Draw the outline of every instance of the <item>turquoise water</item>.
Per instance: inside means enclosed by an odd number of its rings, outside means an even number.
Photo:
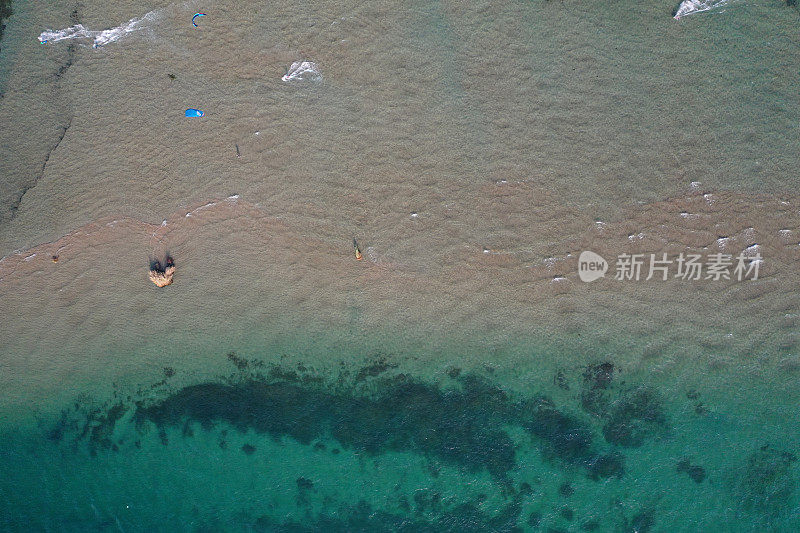
[[[39,414],[33,427],[23,422],[3,434],[2,527],[8,530],[99,530],[421,531],[595,530],[600,531],[792,531],[800,519],[795,481],[796,405],[781,398],[763,401],[762,409],[743,410],[737,403],[751,396],[745,384],[730,380],[722,393],[689,377],[656,380],[603,359],[557,369],[524,368],[511,378],[492,368],[464,369],[443,363],[437,371],[413,374],[400,371],[413,353],[372,353],[362,365],[342,365],[339,371],[321,373],[302,363],[287,365],[230,353],[218,357],[222,372],[212,378],[187,377],[181,368],[163,368],[160,379],[132,388],[113,385],[110,396],[77,395],[58,416]],[[557,361],[558,354],[539,353],[529,344],[514,349]],[[782,405],[771,419],[766,410]],[[337,358],[334,350],[325,350],[325,357]]]

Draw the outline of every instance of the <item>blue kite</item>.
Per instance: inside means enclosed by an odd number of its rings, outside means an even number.
[[[206,14],[204,13],[195,13],[192,18],[192,23],[194,27],[198,27],[196,23],[195,24],[195,19],[199,17],[206,16]]]

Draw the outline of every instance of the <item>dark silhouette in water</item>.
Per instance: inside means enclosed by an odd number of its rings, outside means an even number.
[[[648,437],[659,433],[668,427],[661,399],[655,391],[647,387],[639,387],[624,394],[611,405],[608,415],[608,420],[603,429],[603,434],[606,440],[610,443],[626,447],[640,447]]]
[[[240,371],[254,369],[245,377],[224,383],[208,382],[184,387],[161,399],[135,401],[134,405],[117,402],[105,408],[90,408],[81,424],[66,414],[51,433],[56,441],[69,431],[77,433],[76,440],[87,440],[93,451],[109,448],[116,423],[130,410],[138,432],[146,432],[148,423],[155,425],[162,444],[168,445],[167,428],[176,428],[185,438],[193,434],[191,427],[195,424],[208,431],[223,423],[242,433],[250,431],[278,438],[289,437],[304,445],[313,446],[323,441],[336,440],[339,447],[373,455],[396,451],[414,452],[472,472],[487,471],[500,484],[509,485],[509,474],[516,465],[516,445],[507,429],[515,426],[529,433],[547,459],[584,468],[590,479],[599,480],[624,475],[624,459],[621,454],[598,449],[592,430],[578,419],[559,410],[553,401],[544,396],[514,400],[504,391],[473,375],[460,376],[456,381],[459,387],[447,388],[421,383],[403,375],[386,378],[369,377],[384,373],[392,366],[381,360],[357,373],[357,382],[365,392],[354,389],[329,392],[311,377],[275,367],[265,376],[259,372],[262,367],[231,354],[229,358]]]
[[[168,253],[163,263],[156,259],[151,259],[150,262],[149,277],[152,282],[159,287],[163,287],[172,284],[175,271],[175,266],[173,258]]]
[[[403,377],[382,381],[372,396],[328,392],[319,388],[305,385],[306,380],[295,373],[280,372],[281,381],[249,378],[235,383],[204,383],[186,387],[161,400],[137,403],[134,419],[141,431],[149,421],[162,432],[168,427],[182,427],[187,423],[197,423],[206,431],[224,423],[243,433],[250,431],[278,438],[290,437],[302,444],[311,446],[319,440],[334,439],[344,448],[372,455],[393,451],[412,451],[473,472],[486,470],[497,480],[505,483],[516,462],[515,444],[504,426],[516,425],[530,432],[541,445],[546,457],[584,467],[593,480],[624,474],[622,456],[600,454],[595,449],[591,430],[573,417],[560,412],[552,401],[545,397],[513,402],[505,392],[473,376],[460,379],[461,388],[445,390]],[[374,371],[359,372],[361,379]]]
[[[163,264],[163,266],[161,261],[157,259],[150,259],[150,270],[155,271],[160,273],[164,273],[168,267],[174,267],[174,259],[170,255],[166,255]]]
[[[796,483],[792,470],[792,465],[797,459],[796,455],[791,452],[779,450],[766,444],[750,454],[744,466],[743,474],[736,487],[741,507],[748,510],[754,510],[764,513],[777,513],[789,507]]]
[[[682,458],[676,466],[676,471],[680,473],[686,473],[695,483],[702,483],[706,477],[706,472],[704,468],[698,465],[692,465],[689,458]]]
[[[3,21],[7,19],[12,15],[11,0],[0,0],[0,40],[2,40],[4,30],[6,26]]]
[[[373,399],[333,394],[285,382],[270,383],[254,379],[235,384],[205,383],[184,388],[167,398],[148,406],[141,404],[136,407],[135,420],[140,427],[148,420],[160,428],[180,426],[187,420],[198,423],[207,431],[223,421],[241,432],[252,431],[277,437],[289,436],[304,445],[311,445],[316,439],[333,438],[345,448],[374,455],[387,451],[415,451],[473,471],[485,469],[500,480],[514,465],[514,446],[509,436],[500,430],[502,413],[480,407],[488,392],[481,388],[444,393],[432,387],[410,382],[392,386]]]
[[[289,438],[319,453],[339,454],[340,449],[373,456],[391,452],[416,453],[429,459],[431,476],[436,476],[442,464],[453,466],[471,474],[488,472],[504,496],[515,500],[508,508],[491,517],[477,512],[477,505],[465,505],[458,513],[446,510],[445,500],[435,492],[414,493],[414,508],[419,512],[440,516],[437,521],[412,523],[420,531],[464,531],[464,515],[480,530],[513,531],[522,500],[533,493],[529,483],[521,483],[518,491],[512,477],[517,466],[517,449],[533,445],[549,461],[573,474],[576,467],[583,469],[591,481],[624,477],[624,456],[606,446],[580,417],[561,411],[551,399],[542,395],[517,399],[478,375],[451,373],[446,385],[422,383],[402,374],[391,375],[395,365],[380,355],[364,368],[352,371],[348,386],[342,378],[330,386],[302,364],[293,370],[227,354],[236,371],[228,380],[199,383],[172,391],[164,379],[153,387],[140,388],[137,400],[118,395],[101,407],[67,410],[50,434],[53,442],[74,434],[73,446],[86,441],[92,454],[117,451],[122,442],[114,439],[115,425],[132,423],[141,437],[153,430],[165,447],[175,439],[193,438],[197,426],[204,431],[219,431],[216,441],[222,449],[228,448],[227,429],[232,428],[243,435],[264,434],[278,441]],[[354,508],[350,517],[319,515],[319,527],[343,531],[356,524],[392,531],[396,520],[409,520],[383,511],[364,515]],[[637,419],[653,401],[641,402],[628,392],[618,400],[625,408],[617,406],[605,415],[609,421]],[[302,478],[298,481],[299,501],[309,506],[313,487]],[[287,523],[270,523],[274,531],[304,530]],[[609,372],[601,371],[588,381],[607,385]],[[256,446],[247,443],[240,448],[245,455],[255,454]],[[560,494],[567,498],[574,489],[565,483]]]

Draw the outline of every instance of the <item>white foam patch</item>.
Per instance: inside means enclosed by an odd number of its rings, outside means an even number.
[[[131,19],[125,24],[113,28],[100,31],[91,30],[80,24],[59,30],[45,30],[40,34],[39,39],[40,43],[52,43],[64,40],[81,39],[93,40],[93,47],[96,48],[119,40],[131,33],[148,27],[160,18],[160,10],[156,10],[145,14],[141,17]]]
[[[750,257],[754,257],[758,255],[760,255],[760,248],[759,244],[756,243],[746,248],[742,253],[745,256]]]
[[[318,82],[323,78],[319,68],[315,63],[308,61],[295,61],[289,68],[287,73],[282,77],[282,81],[288,82],[306,80]]]
[[[686,16],[706,12],[720,10],[729,4],[731,0],[683,0],[679,5],[673,16],[676,20]]]
[[[368,259],[373,263],[378,264],[381,260],[381,259],[378,254],[374,248],[375,247],[366,247],[368,248],[364,251]]]
[[[543,258],[543,262],[548,269],[552,269],[559,262],[563,260],[555,257],[549,257],[544,259]]]

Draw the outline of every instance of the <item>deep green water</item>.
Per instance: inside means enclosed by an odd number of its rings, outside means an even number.
[[[491,369],[465,371],[451,365],[434,377],[403,373],[398,363],[410,354],[373,354],[368,365],[342,368],[338,375],[321,375],[310,365],[281,365],[232,353],[220,355],[230,373],[181,385],[181,368],[163,368],[163,378],[131,389],[118,388],[108,397],[93,397],[88,389],[57,413],[39,413],[34,423],[21,422],[1,437],[0,530],[97,531],[195,530],[207,531],[793,531],[800,523],[796,477],[797,429],[787,425],[796,412],[785,418],[752,420],[735,406],[739,392],[732,382],[727,404],[714,392],[686,387],[686,383],[650,380],[601,358],[561,369],[511,386]]]

